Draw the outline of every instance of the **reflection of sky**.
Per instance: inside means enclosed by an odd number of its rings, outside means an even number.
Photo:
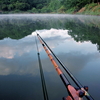
[[[43,39],[47,42],[54,52],[64,63],[71,71],[73,73],[83,82],[81,83],[85,83],[84,80],[87,80],[86,83],[87,86],[89,83],[90,90],[94,89],[96,87],[92,87],[96,83],[97,87],[100,82],[97,76],[100,76],[99,68],[100,64],[100,55],[97,49],[96,45],[92,44],[90,41],[81,43],[79,42],[74,41],[74,39],[69,36],[67,32],[68,32],[68,30],[58,29],[60,30],[55,29],[52,29],[48,30],[37,30],[37,31]],[[34,36],[35,32],[33,32],[32,35],[26,36],[25,38],[18,40],[13,40],[9,38],[5,38],[4,40],[0,40],[0,75],[23,75],[29,75],[38,76],[39,72],[37,59],[35,41],[33,40],[35,40]],[[62,92],[60,96],[59,93],[56,94],[56,90],[53,90],[54,91],[52,94],[53,85],[53,83],[56,84],[58,83],[57,88],[55,85],[55,89],[57,89],[59,86],[59,90],[62,87],[63,89],[63,91],[65,91],[63,86],[61,86],[61,84],[58,76],[50,61],[49,61],[47,56],[39,42],[38,43],[39,48],[41,55],[43,68],[47,84],[48,89],[50,90],[49,93],[51,95],[55,96],[54,98],[56,99],[56,95],[58,95],[61,97],[61,96],[66,95]],[[90,84],[89,80],[90,82],[91,80],[94,84]],[[53,97],[51,96],[50,95],[51,100],[53,100]],[[96,96],[95,93],[94,96]],[[85,72],[85,76],[84,74]],[[51,87],[52,85],[52,89]]]
[[[35,38],[31,37],[33,38],[29,38],[30,36],[26,37],[23,39],[18,40],[20,41],[16,40],[13,40],[9,38],[5,38],[5,39],[0,41],[0,46],[3,48],[0,48],[0,57],[8,58],[9,59],[14,58],[14,57],[16,54],[20,56],[24,54],[26,51],[27,53],[29,52],[33,49],[32,48],[34,48],[34,46],[32,47],[31,45],[33,44],[34,40],[33,39]],[[28,40],[29,39],[31,40]]]
[[[61,52],[74,52],[72,51],[76,52],[74,51],[80,52],[85,54],[90,53],[96,52],[97,50],[96,46],[91,43],[90,41],[81,43],[79,42],[74,41],[74,39],[70,36],[67,34],[68,30],[61,30],[51,29],[51,31],[50,29],[48,33],[48,30],[44,30],[38,31],[36,32],[40,33],[41,37],[45,40],[49,42],[47,43],[52,47],[50,48],[55,48],[55,51],[57,49],[56,53],[57,51],[58,53]],[[53,40],[53,44],[51,41],[49,40]],[[56,44],[56,49],[55,47]]]
[[[33,69],[27,69],[26,66],[27,68],[29,63],[32,65],[29,67],[33,67],[34,62],[36,59],[36,54],[34,46],[35,46],[34,43],[34,37],[30,36],[28,36],[24,38],[19,40],[13,40],[9,38],[7,38],[5,39],[0,41],[0,61],[1,67],[0,65],[1,70],[0,71],[0,75],[6,75],[15,73],[18,74],[23,74],[30,70],[30,73],[28,74],[33,73],[32,70]]]
[[[37,31],[43,39],[47,42],[54,52],[64,63],[71,71],[74,74],[79,78],[82,83],[89,86],[90,88],[90,92],[93,96],[93,97],[97,99],[100,98],[100,97],[95,94],[97,91],[99,96],[99,92],[98,92],[100,88],[98,88],[98,87],[100,83],[98,75],[99,77],[100,75],[100,67],[99,69],[100,63],[100,54],[98,50],[97,52],[97,48],[95,44],[93,44],[89,41],[84,41],[83,43],[74,41],[74,39],[69,36],[68,35],[66,30],[58,30],[52,29],[49,31],[45,30],[41,32],[42,31]],[[54,34],[53,35],[51,35],[52,34],[50,33]],[[51,39],[51,42],[50,40]],[[96,89],[97,88],[99,89]]]

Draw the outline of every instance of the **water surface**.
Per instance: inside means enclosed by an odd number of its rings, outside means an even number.
[[[37,56],[37,52],[35,42],[35,32],[37,31],[40,35],[46,42],[54,52],[69,69],[82,84],[83,86],[85,85],[89,86],[89,93],[93,96],[95,100],[99,100],[100,96],[99,95],[100,85],[99,87],[100,82],[99,78],[100,74],[100,35],[100,17],[96,16],[86,16],[78,15],[80,16],[74,15],[69,15],[61,14],[63,15],[55,14],[23,14],[25,15],[19,14],[10,15],[12,14],[8,15],[0,15],[0,70],[0,100],[43,100],[43,96],[40,77],[38,62]],[[56,100],[54,99],[60,100],[68,95],[67,91],[58,75],[55,70],[39,41],[38,42],[39,50],[40,52],[43,69],[49,98],[51,100]],[[73,82],[72,85],[74,85]]]

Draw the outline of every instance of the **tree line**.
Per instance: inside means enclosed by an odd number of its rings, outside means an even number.
[[[46,0],[0,0],[0,10],[7,11],[16,10],[20,10],[25,11],[33,8],[34,7],[38,7],[42,5],[43,3],[43,6],[45,2],[46,4]]]
[[[76,10],[78,10],[88,4],[93,3],[98,3],[99,5],[100,0],[0,0],[0,11],[9,11],[7,12],[12,11],[23,11],[38,12],[38,13],[45,12],[54,12],[64,9],[69,9],[75,7]]]
[[[100,0],[63,0],[61,1],[62,5],[64,5],[65,8],[70,9],[71,8],[75,8],[76,10],[76,11],[80,9],[86,5],[90,4],[91,3],[98,3],[99,5]]]

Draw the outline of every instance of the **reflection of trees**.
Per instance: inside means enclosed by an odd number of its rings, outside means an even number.
[[[9,37],[15,39],[19,39],[24,37],[25,36],[29,35],[30,34],[37,29],[42,29],[43,27],[42,28],[42,23],[39,21],[32,22],[31,20],[24,20],[26,21],[22,20],[18,20],[20,21],[14,20],[13,23],[8,20],[5,21],[0,23],[0,39],[2,39],[6,37]]]
[[[18,39],[23,38],[23,37],[28,35],[32,33],[33,31],[43,29],[58,28],[62,28],[64,27],[63,23],[64,25],[64,19],[60,19],[48,17],[48,18],[44,16],[42,18],[41,16],[38,18],[39,17],[35,18],[37,17],[31,18],[20,18],[16,19],[16,17],[12,19],[13,18],[6,18],[2,20],[0,20],[0,39],[2,39],[6,37],[9,37],[13,39]]]
[[[80,42],[86,41],[90,41],[94,44],[97,44],[98,49],[100,50],[100,21],[99,17],[83,16],[71,16],[73,15],[66,16],[60,17],[62,16],[51,16],[41,15],[43,16],[38,16],[24,17],[26,16],[19,17],[17,18],[16,16],[12,18],[13,17],[9,18],[5,17],[4,19],[0,20],[0,39],[2,39],[6,37],[9,37],[15,39],[19,39],[24,37],[32,33],[33,31],[43,29],[58,28],[63,29],[61,28],[71,30],[73,31],[69,31],[69,35],[70,35],[77,41],[82,41]]]
[[[100,50],[100,31],[99,27],[95,27],[93,24],[89,25],[81,22],[80,20],[76,19],[67,23],[66,24],[66,28],[70,28],[68,29],[73,31],[69,31],[69,35],[71,35],[78,43],[78,41],[82,42],[86,41],[90,41],[94,44],[98,44],[97,45],[98,50]]]

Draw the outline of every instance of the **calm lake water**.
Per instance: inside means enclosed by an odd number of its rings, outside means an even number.
[[[73,74],[80,82],[83,86],[88,86],[89,88],[89,92],[95,100],[99,100],[100,98],[100,17],[98,16],[88,16],[76,15],[54,14],[10,14],[8,15],[0,15],[0,100],[44,100],[43,97],[39,68],[35,41],[36,31],[37,31],[50,47],[59,58]],[[57,73],[40,43],[38,40],[38,43],[43,69],[45,79],[49,98],[49,100],[62,100],[62,96],[63,97],[69,96],[66,89]],[[75,84],[71,81],[73,86]],[[64,73],[67,75],[65,72]]]

